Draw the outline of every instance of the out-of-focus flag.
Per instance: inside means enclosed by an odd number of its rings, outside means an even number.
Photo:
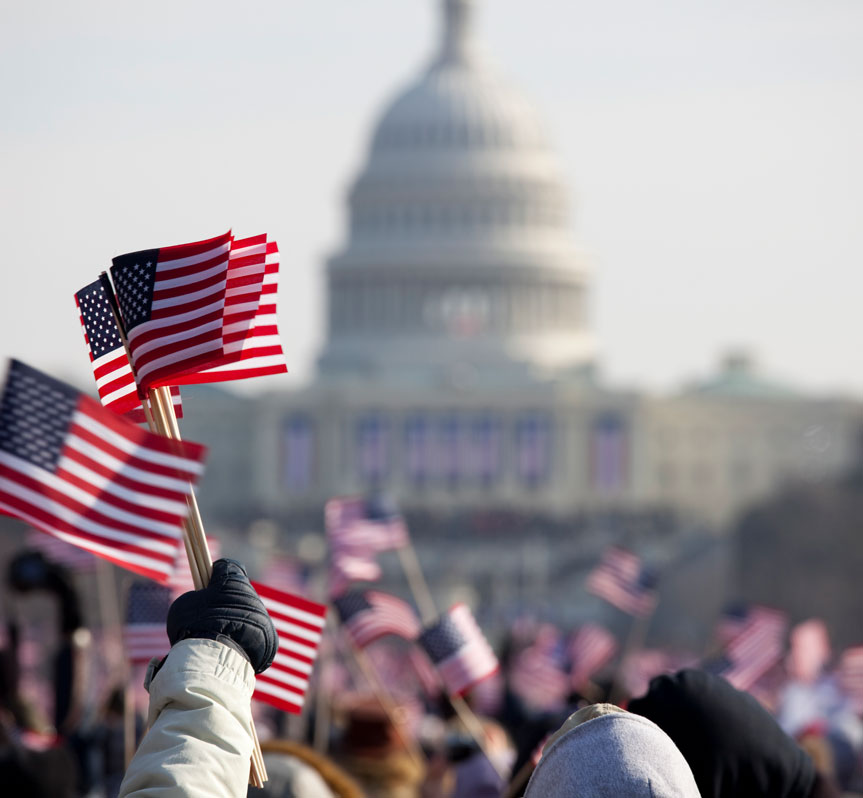
[[[410,640],[417,639],[421,626],[419,620],[410,605],[398,598],[378,591],[353,591],[336,598],[333,602],[343,626],[354,645],[360,648],[364,648],[385,635],[394,635]]]
[[[354,555],[372,555],[380,552],[405,546],[409,542],[407,528],[401,516],[382,502],[367,500],[361,497],[339,497],[328,500],[325,509],[325,522],[327,539],[332,552],[344,551]]]
[[[600,563],[589,575],[586,585],[587,590],[605,600],[628,614],[643,617],[650,615],[655,608],[657,600],[656,586],[658,581],[655,573],[642,565],[640,558],[633,553],[613,545],[603,553]]]
[[[265,233],[257,236],[232,241],[228,267],[222,337],[222,355],[212,364],[194,374],[185,375],[184,383],[208,383],[256,377],[284,373],[288,371],[278,332],[276,309],[279,263],[277,242],[268,242]]]
[[[863,712],[863,645],[847,648],[840,656],[837,671],[840,688],[843,692],[849,698],[854,709],[858,714]]]
[[[274,623],[278,636],[278,650],[273,666],[256,677],[256,687],[252,697],[290,713],[299,714],[303,707],[305,696],[324,629],[327,609],[324,605],[281,591],[259,582],[252,582]]]
[[[103,406],[137,423],[144,423],[145,416],[131,366],[104,287],[99,279],[76,292],[75,298],[94,375],[100,400]],[[182,404],[178,387],[172,387],[171,391],[176,417],[182,418]]]
[[[94,570],[97,562],[96,557],[88,551],[35,528],[29,528],[25,535],[25,546],[41,553],[48,561],[64,567],[74,572],[82,573]]]
[[[420,648],[412,647],[409,652],[408,658],[413,669],[418,683],[425,695],[430,699],[435,699],[441,695],[441,681],[433,665],[426,654]]]
[[[171,573],[192,486],[203,471],[204,448],[194,443],[166,439],[148,432],[104,409],[99,403],[68,386],[18,361],[12,361],[0,404],[0,510],[126,568],[163,582]]]
[[[642,649],[627,656],[622,666],[624,685],[629,695],[640,696],[646,693],[650,682],[656,676],[676,670],[674,658],[667,652],[659,649]]]
[[[581,689],[593,675],[607,664],[614,656],[617,650],[617,642],[613,635],[603,627],[592,623],[588,623],[581,626],[571,639],[568,647],[569,651],[571,687],[575,690]]]
[[[461,603],[455,605],[437,621],[423,630],[418,639],[419,644],[433,663],[447,690],[452,695],[461,695],[473,685],[497,672],[499,665],[497,658],[487,642],[468,607]]]
[[[786,661],[786,666],[789,677],[795,680],[811,683],[818,679],[831,656],[831,648],[828,630],[823,620],[817,618],[813,618],[796,625],[790,633],[790,651]]]
[[[736,688],[745,691],[751,690],[760,678],[781,661],[784,651],[784,640],[787,627],[787,616],[784,612],[760,605],[753,605],[745,609],[744,620],[740,620],[737,610],[735,621],[740,624],[738,631],[726,644],[724,653],[725,661],[721,667],[713,668]]]
[[[186,550],[185,543],[181,540],[176,550],[173,570],[166,583],[175,597],[196,589],[193,579],[191,569]],[[207,536],[207,545],[213,562],[221,557],[221,544],[218,539]]]
[[[328,579],[328,589],[330,598],[334,598],[343,594],[353,582],[374,582],[379,580],[382,575],[381,568],[372,555],[354,554],[343,550],[331,552]]]
[[[167,587],[148,581],[136,581],[131,584],[128,595],[124,639],[126,655],[130,662],[137,664],[147,663],[154,657],[161,657],[168,653],[170,645],[166,629],[167,614],[173,598],[171,590]]]
[[[535,710],[552,711],[562,707],[570,691],[570,678],[564,666],[559,634],[555,628],[548,625],[541,627],[534,642],[516,655],[509,672],[509,682],[514,693],[520,697]]]
[[[288,555],[280,553],[273,553],[267,557],[267,561],[260,574],[260,581],[277,589],[292,593],[306,593],[307,580],[303,565],[300,561]]]
[[[114,258],[111,272],[129,344],[131,359],[141,388],[186,383],[185,375],[192,375],[217,362],[223,351],[223,331],[227,277],[231,240],[230,232],[211,239],[194,243],[128,253]]]

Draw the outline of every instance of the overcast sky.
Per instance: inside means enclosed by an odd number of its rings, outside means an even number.
[[[814,391],[863,393],[863,0],[575,0],[487,0],[479,3],[478,31],[496,62],[533,100],[549,131],[574,198],[573,233],[594,259],[592,314],[604,372],[614,384],[668,390],[709,371],[724,348],[743,345],[755,352],[768,373]],[[343,241],[345,188],[362,162],[372,126],[388,99],[423,67],[438,37],[439,0],[283,0],[279,2],[38,0],[0,5],[0,222],[4,257],[0,295],[0,352],[89,387],[93,385],[72,295],[122,252],[210,237],[232,227],[238,235],[267,232],[278,240],[282,254],[281,328],[292,375],[256,381],[259,389],[295,386],[312,377],[321,337],[322,259]]]

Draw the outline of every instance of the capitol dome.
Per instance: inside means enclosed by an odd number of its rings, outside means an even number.
[[[472,0],[442,0],[442,39],[430,65],[387,106],[372,134],[367,160],[350,189],[348,241],[328,262],[329,311],[328,339],[320,360],[321,376],[349,375],[439,382],[454,374],[473,374],[485,382],[569,374],[591,362],[595,352],[586,317],[587,269],[570,236],[567,193],[558,164],[533,107],[494,68],[474,38]]]

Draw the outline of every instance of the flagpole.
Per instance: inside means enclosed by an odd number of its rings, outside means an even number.
[[[187,497],[189,515],[185,524],[184,541],[195,588],[201,589],[207,586],[212,575],[212,562],[195,494],[192,488]],[[154,431],[170,439],[181,440],[169,387],[148,389],[141,399],[147,421],[155,427]],[[250,717],[249,729],[253,744],[249,781],[252,786],[261,788],[268,779],[254,722]],[[102,272],[99,277],[111,307],[137,386],[137,375],[134,368],[125,328],[122,322],[115,293],[107,272]],[[147,413],[147,400],[150,404],[150,414]]]
[[[121,624],[118,608],[121,604],[121,592],[118,588],[110,566],[107,561],[97,558],[96,566],[97,588],[103,632],[111,631],[112,636],[119,635],[121,642],[121,654],[118,662],[112,663],[112,681],[118,672],[123,685],[123,739],[124,761],[127,769],[135,752],[134,713],[130,688],[131,674],[128,661],[123,650]]]
[[[432,623],[438,618],[438,612],[433,597],[422,572],[416,552],[411,541],[409,539],[406,545],[398,548],[398,556],[413,596],[424,624]]]
[[[409,539],[407,545],[398,548],[399,558],[413,596],[419,610],[424,625],[428,625],[436,621],[439,616],[433,597],[422,572],[417,555]],[[479,719],[462,696],[451,696],[444,682],[444,694],[446,694],[451,705],[467,730],[500,777],[506,782],[509,775],[498,765],[488,753],[485,732]]]
[[[396,733],[404,745],[406,750],[416,765],[424,768],[426,763],[424,757],[402,727],[402,723],[398,717],[398,709],[394,701],[382,683],[367,655],[359,648],[351,644],[350,649],[355,662],[372,689],[377,699],[387,716]]]

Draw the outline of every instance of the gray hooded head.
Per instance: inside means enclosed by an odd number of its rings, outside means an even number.
[[[700,798],[693,775],[682,755],[668,736],[656,725],[645,718],[622,711],[594,711],[584,723],[577,712],[544,747],[542,757],[529,782],[524,798]]]

